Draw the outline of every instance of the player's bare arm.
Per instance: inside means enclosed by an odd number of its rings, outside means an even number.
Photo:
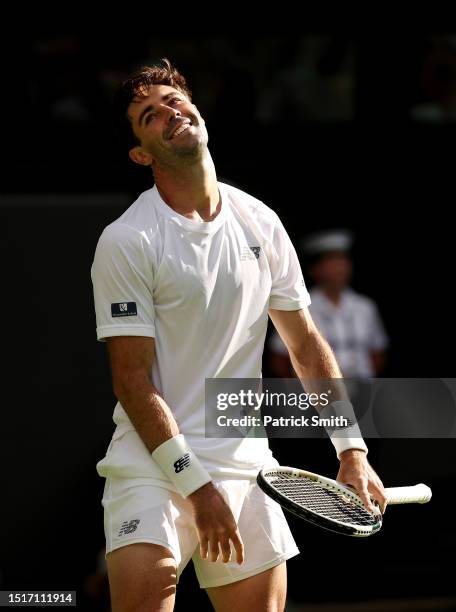
[[[179,428],[169,407],[151,381],[151,372],[155,354],[155,344],[154,339],[148,337],[121,336],[106,338],[110,361],[114,394],[123,406],[135,428],[151,454],[159,446],[170,438],[179,434]]]
[[[129,336],[107,337],[107,342],[112,374],[113,389],[115,394],[147,448],[152,453],[165,442],[181,433],[170,408],[151,381],[151,374],[155,353],[155,343],[153,338]],[[230,540],[235,547],[237,563],[243,563],[243,546],[233,514],[222,496],[211,481],[187,496],[193,509],[199,537],[201,556],[217,562],[219,555],[224,562],[229,562],[231,553]]]
[[[308,309],[304,308],[300,310],[290,311],[269,310],[269,315],[289,352],[291,361],[298,377],[302,379],[318,379],[343,378],[333,353],[326,340],[322,337],[314,323]],[[382,482],[368,462],[366,453],[362,450],[356,449],[347,449],[339,455],[340,465],[337,480],[354,487],[369,510],[373,510],[369,492],[378,502],[383,511],[386,506],[387,500]]]

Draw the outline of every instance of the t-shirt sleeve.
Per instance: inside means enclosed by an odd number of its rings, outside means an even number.
[[[106,337],[119,336],[140,336],[155,337],[154,321],[155,317],[152,291],[153,267],[150,258],[150,250],[147,237],[137,230],[121,223],[116,223],[107,227],[101,235],[96,250],[91,272],[93,286],[98,340],[103,341]]]
[[[270,264],[272,279],[272,284],[269,305],[270,308],[280,310],[299,310],[308,306],[311,302],[309,294],[307,290],[296,251],[280,219],[275,214],[276,220],[276,224],[274,229],[273,238],[272,252],[270,260]]]

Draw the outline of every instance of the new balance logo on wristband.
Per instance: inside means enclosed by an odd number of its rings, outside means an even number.
[[[139,523],[140,523],[140,519],[135,519],[128,521],[124,521],[121,526],[121,528],[118,534],[118,537],[132,533],[136,530]]]
[[[190,455],[191,454],[187,453],[186,454],[179,458],[173,465],[175,469],[175,473],[179,473],[190,465]]]

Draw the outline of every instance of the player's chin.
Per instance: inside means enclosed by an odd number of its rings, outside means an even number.
[[[173,150],[177,155],[186,156],[198,155],[204,148],[206,143],[200,138],[193,137],[177,143],[173,146]]]

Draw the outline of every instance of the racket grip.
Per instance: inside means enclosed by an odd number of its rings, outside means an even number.
[[[413,486],[385,488],[388,504],[392,505],[396,504],[415,503],[421,503],[421,504],[429,502],[432,496],[432,490],[426,485],[421,483]]]

